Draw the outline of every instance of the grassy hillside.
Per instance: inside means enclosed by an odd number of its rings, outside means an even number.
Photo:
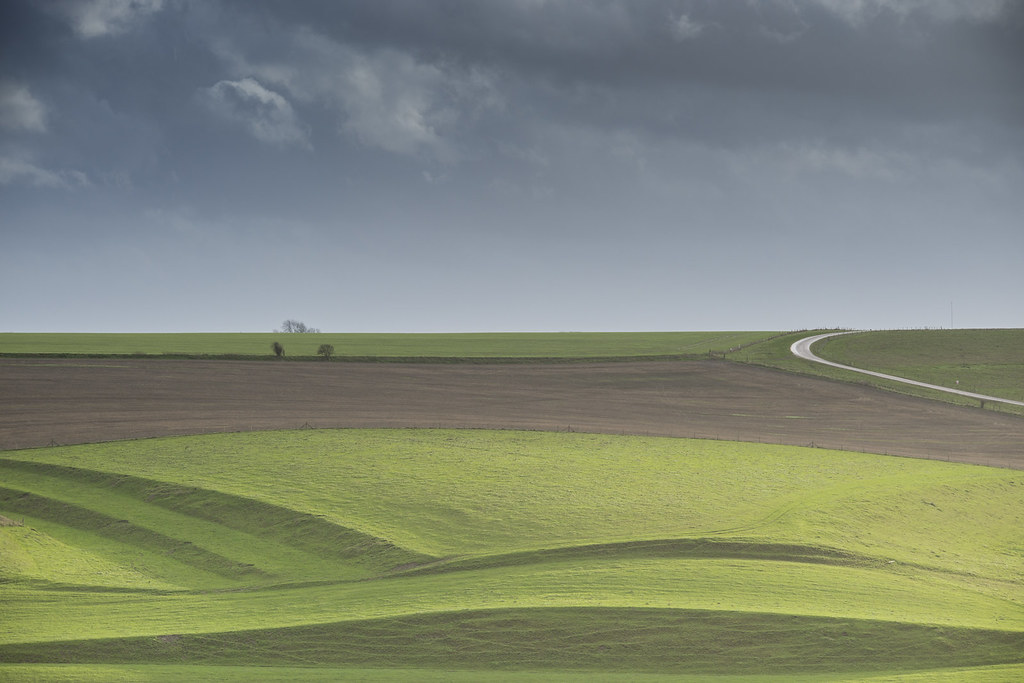
[[[1024,400],[1024,329],[987,329],[983,330],[920,330],[869,332],[841,336],[824,340],[815,346],[817,355],[833,361],[944,386],[1016,400]]]
[[[276,341],[284,345],[286,358],[315,357],[320,344],[333,344],[338,358],[429,358],[452,359],[493,358],[604,358],[695,355],[723,352],[773,336],[773,332],[654,332],[598,333],[569,332],[563,333],[419,334],[276,334],[272,333],[176,334],[38,334],[0,333],[0,355],[33,355],[38,354],[84,356],[135,355],[160,355],[272,357],[271,344]]]
[[[758,444],[576,434],[430,430],[308,430],[163,439],[6,452],[0,460],[0,570],[0,675],[13,678],[60,673],[88,677],[246,679],[258,674],[314,680],[356,675],[371,680],[473,680],[503,672],[503,680],[587,679],[688,674],[727,676],[773,674],[784,680],[860,679],[878,674],[982,681],[1024,672],[1024,472]]]
[[[985,330],[937,330],[871,331],[833,337],[816,343],[813,350],[820,357],[847,365],[963,390],[1015,400],[1024,400],[1024,329]],[[789,350],[791,343],[815,333],[810,331],[779,336],[729,355],[734,360],[775,367],[786,370],[875,386],[888,390],[963,405],[979,407],[977,400],[881,379],[796,358]],[[985,407],[1004,412],[1024,413],[1019,407],[989,402]]]

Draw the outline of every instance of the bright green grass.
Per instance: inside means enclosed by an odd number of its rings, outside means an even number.
[[[52,536],[36,529],[40,525],[34,519],[25,519],[31,526],[8,527],[0,530],[0,576],[10,577],[14,576],[30,581],[92,585],[98,587],[111,587],[170,590],[178,586],[132,569],[130,561],[121,564],[114,558],[108,559],[79,546],[61,542]]]
[[[932,526],[941,525],[944,540],[954,533],[971,535],[978,517],[1000,521],[989,532],[999,540],[1017,524],[1024,526],[1024,510],[1006,503],[1022,473],[944,463],[773,445],[676,439],[482,430],[302,430],[155,439],[6,452],[4,459],[57,463],[203,488],[321,516],[324,520],[429,556],[500,553],[570,545],[701,536],[757,537],[875,552],[890,545],[894,560],[919,561],[924,547],[934,545]],[[911,554],[902,550],[911,539],[894,539],[891,516],[926,520],[925,528],[913,529],[912,539],[924,538]],[[964,560],[946,540],[939,556],[957,569]],[[975,515],[966,515],[958,498],[971,486]],[[998,564],[999,553],[989,553],[974,560]],[[843,519],[836,519],[835,505],[843,506]],[[919,498],[902,495],[907,490],[922,492]]]
[[[0,506],[69,543],[100,553],[126,555],[115,551],[118,544],[125,547],[133,565],[147,564],[152,574],[168,581],[177,581],[182,570],[192,574],[191,588],[212,588],[303,580],[352,580],[376,575],[391,566],[430,559],[392,546],[385,541],[327,523],[320,518],[248,499],[201,489],[169,485],[164,482],[65,467],[0,459],[0,471],[7,488],[0,487]],[[203,582],[196,579],[202,571]]]
[[[125,681],[178,682],[192,680],[216,682],[229,681],[345,681],[420,683],[475,683],[495,680],[510,683],[548,683],[553,680],[568,683],[661,683],[669,681],[692,683],[807,683],[869,681],[873,683],[1006,683],[1024,679],[1024,666],[1015,665],[948,669],[933,669],[920,673],[888,674],[839,674],[723,675],[584,672],[561,670],[537,672],[518,672],[504,671],[499,674],[486,670],[390,669],[285,666],[263,667],[258,666],[108,665],[46,665],[0,664],[0,676],[11,683],[50,681],[73,681],[83,683],[115,683]]]
[[[271,345],[276,340],[284,346],[286,357],[315,357],[320,344],[333,344],[338,357],[376,358],[620,358],[656,356],[685,356],[724,352],[771,337],[773,332],[649,332],[607,333],[566,333],[396,334],[319,334],[229,333],[117,334],[48,334],[0,333],[0,354],[59,354],[102,356],[131,354],[154,355],[168,354],[200,356],[272,356]]]
[[[564,676],[577,671],[803,676],[848,679],[942,668],[978,681],[1019,670],[1024,650],[1024,472],[771,445],[598,435],[436,430],[303,431],[164,439],[7,452],[0,461],[0,513],[27,526],[0,528],[0,611],[0,661],[135,666],[152,663],[139,676],[172,677],[178,664],[312,666],[309,679],[385,665],[396,670],[365,674],[371,680],[413,680],[420,671]],[[203,668],[201,678],[238,679],[245,668]],[[33,667],[8,670],[28,677]],[[290,668],[281,677],[305,677]]]
[[[981,330],[931,330],[879,331],[845,335],[825,340],[815,346],[816,353],[824,358],[845,364],[953,388],[1016,400],[1024,400],[1024,329],[985,329]]]
[[[951,577],[911,568],[859,568],[797,562],[703,558],[651,558],[643,556],[609,561],[592,557],[570,562],[546,562],[535,565],[397,577],[375,581],[303,586],[256,591],[146,593],[138,592],[118,594],[42,586],[12,587],[5,591],[5,625],[0,628],[0,643],[232,631],[256,627],[281,628],[477,609],[643,607],[751,613],[813,618],[849,618],[870,621],[1024,633],[1024,608],[1020,603],[1020,586],[1006,585],[993,589],[970,577]]]

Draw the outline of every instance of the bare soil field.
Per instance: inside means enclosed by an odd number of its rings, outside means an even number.
[[[723,361],[582,363],[442,364],[352,363],[143,359],[0,359],[0,450],[169,435],[293,428],[391,427],[507,428],[712,438],[820,447],[1024,468],[1024,418],[899,395],[871,388]]]

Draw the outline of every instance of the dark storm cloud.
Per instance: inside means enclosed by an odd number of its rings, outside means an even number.
[[[917,6],[913,12],[886,8],[888,3],[872,3],[858,12],[846,9],[860,3],[772,2],[746,3],[694,2],[528,2],[482,3],[467,0],[439,3],[384,1],[349,3],[341,13],[333,3],[269,4],[266,9],[285,25],[310,25],[341,42],[369,50],[387,46],[428,63],[454,62],[488,67],[527,86],[565,89],[565,103],[577,96],[576,114],[584,117],[611,96],[643,93],[644,101],[620,117],[636,121],[644,105],[679,105],[685,96],[711,90],[718,94],[749,92],[753,97],[767,92],[795,107],[817,102],[824,113],[853,108],[891,119],[936,119],[973,114],[1007,119],[1019,111],[1022,94],[1005,51],[1023,42],[1018,8],[998,12],[996,3],[981,3],[982,8],[932,9],[921,3],[892,3],[894,7]],[[657,122],[656,111],[647,115]]]
[[[66,89],[88,84],[82,98],[107,103],[120,117],[139,118],[156,127],[185,127],[202,115],[193,106],[217,91],[222,106],[206,109],[225,117],[228,83],[251,83],[245,93],[265,92],[264,109],[272,101],[285,132],[274,133],[253,119],[230,114],[243,129],[300,140],[306,117],[318,124],[325,112],[333,129],[314,131],[316,137],[339,131],[353,141],[399,154],[424,153],[438,161],[482,152],[474,133],[518,143],[536,125],[588,126],[732,147],[784,140],[833,140],[846,147],[904,134],[904,126],[962,122],[1016,128],[1024,109],[1024,93],[1013,61],[1024,41],[1020,8],[992,3],[969,4],[882,2],[601,2],[531,1],[484,3],[470,1],[264,2],[187,3],[171,0],[161,3],[7,3],[8,27],[9,79],[37,90],[66,88],[52,96],[66,112],[76,106]]]
[[[0,67],[5,75],[26,78],[53,68],[56,63],[60,61],[59,53],[52,49],[53,43],[67,32],[64,25],[54,17],[40,10],[39,6],[23,0],[0,3]]]

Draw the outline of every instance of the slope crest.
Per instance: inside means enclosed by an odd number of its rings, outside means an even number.
[[[591,607],[519,608],[424,613],[393,617],[283,628],[209,633],[0,645],[0,660],[10,663],[51,662],[78,663],[185,663],[211,665],[270,664],[293,661],[309,666],[341,665],[374,666],[385,660],[390,666],[459,669],[619,671],[701,674],[799,674],[914,670],[1024,663],[1024,633],[843,618],[678,609]]]

